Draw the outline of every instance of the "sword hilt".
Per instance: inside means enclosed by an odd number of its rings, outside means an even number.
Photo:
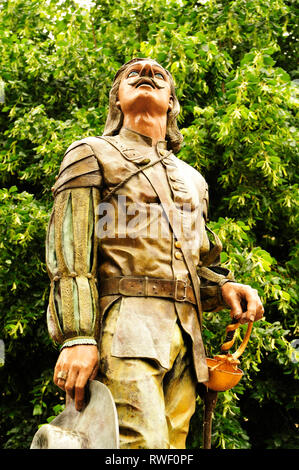
[[[239,321],[237,319],[233,318],[231,324],[229,324],[226,328],[226,337],[223,344],[222,343],[221,350],[224,351],[228,351],[233,345],[235,341],[236,330],[237,330],[240,325]]]
[[[226,337],[224,342],[221,347],[221,351],[228,351],[233,345],[235,341],[236,331],[240,327],[240,322],[235,318],[233,318],[231,323],[226,327]],[[237,350],[232,355],[233,358],[236,359],[241,356],[244,351],[246,347],[252,330],[253,323],[251,320],[248,324],[247,330],[244,338],[241,344]],[[242,300],[241,305],[244,313],[247,309],[247,303]]]

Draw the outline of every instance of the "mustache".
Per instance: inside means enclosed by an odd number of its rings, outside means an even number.
[[[153,86],[156,88],[161,89],[166,87],[160,85],[155,78],[142,76],[142,77],[133,78],[131,82],[129,83],[131,86],[135,86],[137,87],[139,83],[143,82],[144,83],[148,83],[148,84]]]

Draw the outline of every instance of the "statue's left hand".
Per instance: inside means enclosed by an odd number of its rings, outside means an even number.
[[[231,308],[231,316],[236,319],[242,324],[246,323],[250,321],[256,321],[262,318],[264,313],[264,309],[260,298],[256,289],[251,288],[250,286],[237,283],[227,282],[221,287],[222,295],[223,299],[227,305]],[[242,305],[246,305],[246,309],[242,308]]]
[[[80,411],[84,404],[84,389],[89,379],[91,380],[95,378],[97,374],[99,365],[99,355],[97,345],[75,345],[70,347],[64,347],[61,351],[54,370],[54,383],[75,400],[75,406],[78,411]]]

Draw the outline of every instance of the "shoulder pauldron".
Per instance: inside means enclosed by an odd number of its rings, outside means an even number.
[[[65,154],[60,167],[59,173],[56,179],[56,182],[52,188],[53,194],[55,197],[61,190],[77,187],[100,187],[101,181],[101,175],[98,162],[91,146],[83,141],[79,141],[71,145]]]

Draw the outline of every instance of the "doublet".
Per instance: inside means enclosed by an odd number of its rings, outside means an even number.
[[[167,149],[167,141],[161,141],[153,146],[150,138],[123,127],[118,135],[103,138],[89,137],[73,143],[65,153],[53,191],[55,199],[47,233],[46,261],[51,283],[48,313],[48,326],[50,334],[54,341],[65,346],[72,344],[97,343],[101,341],[101,326],[107,312],[116,302],[120,302],[119,313],[111,349],[112,356],[119,358],[139,358],[152,359],[165,368],[169,368],[171,340],[175,325],[179,324],[192,341],[192,352],[194,368],[198,382],[204,382],[209,378],[201,332],[199,308],[192,299],[192,280],[182,252],[182,244],[187,244],[200,282],[201,310],[208,313],[225,307],[220,293],[222,284],[233,279],[230,271],[219,266],[219,257],[222,247],[218,237],[207,228],[208,186],[202,175]],[[159,159],[150,169],[174,204],[178,232],[174,233],[164,212],[156,191],[147,175],[147,166]],[[175,286],[174,295],[154,295],[155,279],[158,285]],[[130,279],[135,287],[141,279],[142,290],[130,292]],[[176,289],[182,289],[184,295],[180,296]]]

